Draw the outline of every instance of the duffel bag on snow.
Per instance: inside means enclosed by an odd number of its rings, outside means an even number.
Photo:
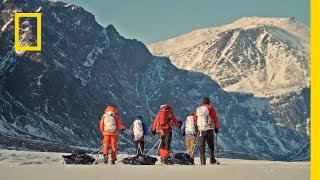
[[[91,165],[95,160],[96,159],[88,155],[84,152],[80,151],[76,151],[78,152],[75,152],[70,155],[62,155],[62,157],[63,157],[66,164],[87,164]]]
[[[125,158],[121,161],[125,164],[138,165],[155,165],[155,164],[158,160],[159,159],[146,155],[139,155],[132,157]]]
[[[171,164],[171,165],[175,164],[186,165],[194,165],[194,159],[189,156],[191,155],[184,153],[175,153],[177,154],[173,154],[166,157],[167,158],[166,161],[167,159],[167,164]]]

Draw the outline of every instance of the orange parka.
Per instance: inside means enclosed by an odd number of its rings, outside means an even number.
[[[121,119],[119,115],[118,116],[116,108],[112,106],[108,106],[105,110],[105,112],[111,111],[115,113],[115,118],[114,116],[116,123],[116,127],[119,129],[125,130],[126,128],[124,124],[123,124]],[[110,135],[110,136],[114,135],[118,135],[118,130],[116,129],[115,131],[111,132],[105,132],[104,129],[104,115],[102,115],[100,122],[100,129],[103,135],[106,136]]]

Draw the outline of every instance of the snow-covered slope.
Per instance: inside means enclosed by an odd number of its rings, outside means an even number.
[[[296,180],[305,180],[310,179],[310,162],[287,162],[265,161],[259,161],[232,159],[220,159],[221,166],[213,165],[200,166],[199,157],[196,158],[195,165],[191,166],[167,165],[161,165],[158,160],[155,166],[135,166],[122,164],[118,162],[129,155],[121,154],[118,157],[119,161],[114,165],[104,165],[100,160],[98,165],[63,165],[61,155],[66,153],[56,153],[0,150],[0,172],[3,179],[47,180],[82,179],[105,179],[106,175],[110,179],[145,179],[162,180],[165,172],[165,177],[171,179],[195,179],[200,177],[206,179],[217,179],[232,180],[236,179],[241,180],[255,179],[268,180],[281,180],[285,179]]]
[[[203,73],[208,75],[226,90],[236,92],[251,93],[259,97],[272,97],[284,94],[290,92],[300,92],[304,87],[309,87],[310,65],[310,32],[309,28],[293,18],[272,18],[244,17],[230,24],[218,27],[202,29],[193,31],[175,38],[153,44],[148,47],[151,52],[155,55],[168,56],[174,65],[180,68]]]

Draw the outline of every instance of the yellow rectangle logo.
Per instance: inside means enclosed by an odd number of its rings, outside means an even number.
[[[41,13],[15,13],[15,50],[18,51],[41,51],[41,32],[42,28],[41,21]],[[35,46],[20,46],[20,39],[19,26],[19,22],[20,18],[29,18],[27,17],[36,18],[37,20],[37,45]]]

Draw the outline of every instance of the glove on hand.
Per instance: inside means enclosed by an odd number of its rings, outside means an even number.
[[[153,137],[156,133],[156,131],[152,131],[152,132]]]
[[[219,131],[219,129],[217,128],[215,128],[214,132],[217,134]]]

